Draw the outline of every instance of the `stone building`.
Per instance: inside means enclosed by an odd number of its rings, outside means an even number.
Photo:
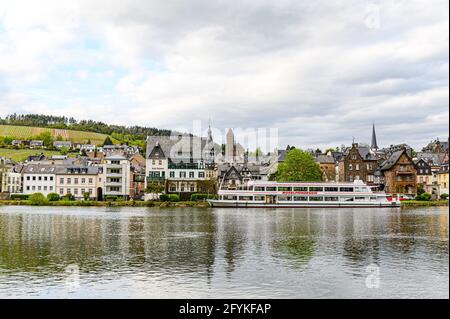
[[[368,184],[374,184],[375,180],[374,174],[377,168],[378,164],[378,159],[368,146],[359,146],[358,143],[353,143],[351,148],[349,148],[344,152],[344,156],[339,163],[339,181],[344,182],[352,182],[356,180],[360,180]]]
[[[386,161],[384,161],[381,165],[380,169],[384,175],[386,193],[393,195],[393,196],[406,194],[415,196],[417,192],[417,172],[416,167],[412,159],[408,154],[406,149],[394,152]]]

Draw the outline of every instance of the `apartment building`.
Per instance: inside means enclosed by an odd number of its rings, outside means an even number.
[[[83,199],[85,195],[83,194],[87,193],[89,199],[101,199],[98,196],[102,194],[101,183],[101,176],[102,168],[95,166],[58,166],[56,172],[56,191],[61,197],[71,193],[76,199]]]
[[[101,180],[99,180],[99,187],[102,187],[103,191],[103,196],[121,196],[125,198],[128,198],[130,194],[130,183],[131,173],[130,162],[125,156],[116,154],[111,155],[107,156],[102,160],[101,168],[102,166]]]
[[[56,188],[56,167],[52,165],[29,164],[24,167],[22,172],[23,178],[23,194],[43,193],[46,197],[49,193],[55,192]]]

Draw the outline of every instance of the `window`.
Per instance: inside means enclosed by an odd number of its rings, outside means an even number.
[[[265,191],[265,187],[257,186],[255,186],[254,189],[254,191]]]
[[[169,189],[170,189],[170,192],[176,192],[176,187],[173,185],[171,185]]]
[[[36,190],[36,186],[32,186],[32,189],[33,191]]]
[[[86,180],[87,179],[83,178],[81,180],[81,184],[85,184]]]
[[[179,176],[180,174],[180,178],[186,178],[186,172],[182,171],[181,170]]]
[[[295,201],[307,201],[308,199],[308,197],[304,196],[294,196],[293,199]]]
[[[372,169],[372,164],[366,164],[366,169],[369,171],[373,170]]]
[[[258,196],[254,196],[254,200],[257,201],[264,201],[264,199],[265,197],[260,195]]]
[[[327,196],[329,197],[325,197],[325,201],[337,201],[340,199],[336,196]]]
[[[355,197],[355,200],[358,201],[365,201],[366,199],[366,197]]]
[[[43,186],[43,190],[46,191],[47,190],[47,186]]]
[[[64,192],[64,189],[62,188],[60,188],[59,192],[62,196]]]
[[[162,160],[159,160],[159,165],[162,165]]]
[[[169,175],[171,177],[169,178],[174,178],[175,176],[175,172],[174,171],[170,171]]]
[[[38,180],[41,181],[42,180],[42,176],[38,176]]]
[[[271,192],[272,191],[276,191],[276,187],[266,187],[266,191]]]
[[[291,187],[279,186],[278,189],[278,191],[292,191],[292,188]]]
[[[36,176],[33,176],[32,179],[34,181],[36,181]]]
[[[26,189],[29,190],[30,190],[30,186],[27,186]]]
[[[355,170],[359,171],[359,164],[356,164],[355,166]]]
[[[93,182],[93,178],[89,178],[88,182],[90,183],[88,184],[92,184]]]
[[[60,178],[60,184],[63,185],[64,183],[64,178]]]
[[[278,201],[291,201],[292,199],[292,197],[291,196],[279,195],[278,197]]]
[[[27,181],[31,180],[30,179],[30,176],[27,176]]]
[[[78,184],[78,178],[75,178],[74,180],[74,184]]]
[[[43,188],[40,186],[38,186],[38,190],[41,190]]]
[[[312,192],[323,192],[323,187],[309,187],[309,190]]]
[[[190,187],[190,191],[193,192],[195,191],[195,185],[192,184]]]
[[[120,165],[120,161],[118,160],[111,160],[111,164],[116,165]]]
[[[308,188],[306,187],[293,187],[293,191],[298,191],[296,192],[304,191],[308,191]]]
[[[49,180],[52,181],[53,181],[53,176],[50,176]]]
[[[189,172],[189,178],[194,178],[194,172]]]
[[[338,190],[339,192],[338,187],[325,187],[325,192],[338,192]]]
[[[78,188],[74,188],[74,194],[77,195],[78,195]]]
[[[84,194],[85,193],[85,189],[83,187],[81,190],[81,194]]]
[[[44,181],[47,181],[48,177],[46,176],[44,176]]]
[[[317,196],[310,196],[309,199],[311,201],[323,201],[323,197]]]
[[[71,184],[71,178],[67,178],[67,184]]]
[[[349,167],[348,167],[350,171],[353,169],[353,165],[351,164],[349,164]]]
[[[88,192],[91,196],[92,194],[92,189],[89,189]]]
[[[198,175],[199,178],[204,178],[205,177],[205,173],[203,172],[199,172]]]
[[[353,192],[354,190],[354,188],[352,187],[340,187],[340,191],[343,192]]]

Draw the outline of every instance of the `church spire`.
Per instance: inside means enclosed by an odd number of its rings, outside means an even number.
[[[371,145],[371,149],[374,150],[378,150],[377,140],[376,136],[375,127],[374,121],[373,123],[372,138]]]

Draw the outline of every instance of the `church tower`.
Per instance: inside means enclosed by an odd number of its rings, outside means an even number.
[[[227,133],[226,138],[225,154],[225,158],[227,162],[234,162],[235,145],[234,134],[231,128],[230,128]]]
[[[376,135],[375,128],[375,124],[373,123],[372,137],[371,144],[371,149],[375,151],[378,150],[377,140]]]

